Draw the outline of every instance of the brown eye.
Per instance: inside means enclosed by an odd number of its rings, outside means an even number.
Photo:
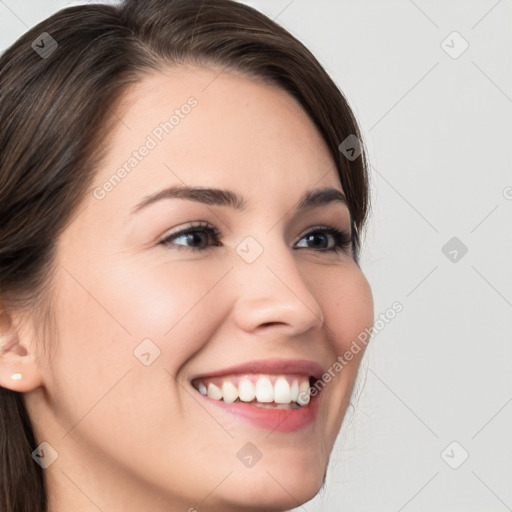
[[[341,231],[333,227],[322,227],[304,235],[301,240],[306,238],[310,241],[316,239],[314,238],[321,234],[324,240],[329,240],[328,236],[332,237],[333,243],[330,247],[319,249],[319,252],[346,252],[349,248],[352,242],[350,234],[345,231]],[[329,245],[328,241],[326,245]]]
[[[214,240],[217,242],[212,245],[219,246],[218,240],[220,236],[220,232],[215,228],[204,224],[201,224],[183,229],[175,233],[171,233],[164,238],[159,243],[167,247],[174,247],[179,250],[188,249],[197,251],[206,250],[210,246],[209,241]],[[188,243],[184,244],[175,243],[176,239],[181,239],[187,240]],[[195,245],[188,245],[190,244],[197,244]]]

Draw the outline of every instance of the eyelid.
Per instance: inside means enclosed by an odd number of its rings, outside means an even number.
[[[193,222],[186,224],[175,231],[171,230],[173,229],[167,231],[159,238],[157,243],[161,243],[166,239],[172,236],[173,237],[185,234],[189,231],[196,229],[210,229],[215,232],[215,235],[220,237],[222,234],[217,228],[206,221],[193,221]]]
[[[297,239],[297,241],[304,237],[306,235],[312,232],[319,231],[335,230],[351,235],[351,230],[348,230],[348,231],[343,228],[337,227],[333,225],[321,224],[320,225],[316,225],[308,227],[305,231],[301,233]]]
[[[176,237],[198,228],[210,229],[214,232],[215,236],[219,237],[223,236],[220,230],[206,221],[196,221],[186,225],[185,227],[178,229],[175,233],[171,230],[166,232],[159,238],[157,243],[160,243],[171,236]],[[316,230],[324,230],[335,229],[347,234],[352,238],[352,231],[350,228],[347,232],[344,228],[340,228],[333,225],[320,225],[322,224],[308,227],[298,236],[297,241],[304,237],[306,235]]]

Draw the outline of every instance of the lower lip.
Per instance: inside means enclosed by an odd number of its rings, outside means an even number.
[[[194,391],[209,403],[220,408],[225,412],[235,416],[241,420],[248,422],[258,427],[275,432],[287,433],[300,431],[312,424],[315,420],[318,408],[318,395],[312,396],[308,404],[298,408],[292,409],[273,409],[254,406],[244,402],[228,403],[210,398],[200,393],[194,389]]]

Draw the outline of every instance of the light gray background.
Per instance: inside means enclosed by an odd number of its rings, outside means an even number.
[[[405,309],[374,337],[363,361],[354,413],[348,414],[331,459],[325,491],[297,511],[417,512],[424,511],[512,511],[512,354],[511,337],[512,299],[511,176],[512,110],[512,8],[510,0],[436,1],[417,0],[359,1],[255,0],[245,2],[275,19],[309,47],[343,90],[360,121],[372,164],[372,213],[361,265],[373,288],[376,317],[398,300]],[[62,7],[86,2],[0,0],[0,50],[4,49],[29,28]],[[469,250],[454,262],[442,253],[443,246],[456,236]],[[463,45],[454,30],[470,45],[458,58],[451,58]],[[470,457],[457,469],[450,467],[459,464],[466,450]]]

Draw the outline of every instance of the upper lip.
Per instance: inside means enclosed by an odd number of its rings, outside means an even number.
[[[199,378],[216,377],[234,374],[250,373],[273,374],[301,374],[314,377],[319,380],[323,373],[323,367],[318,363],[310,360],[290,359],[269,359],[261,360],[251,361],[195,376],[192,380]]]

